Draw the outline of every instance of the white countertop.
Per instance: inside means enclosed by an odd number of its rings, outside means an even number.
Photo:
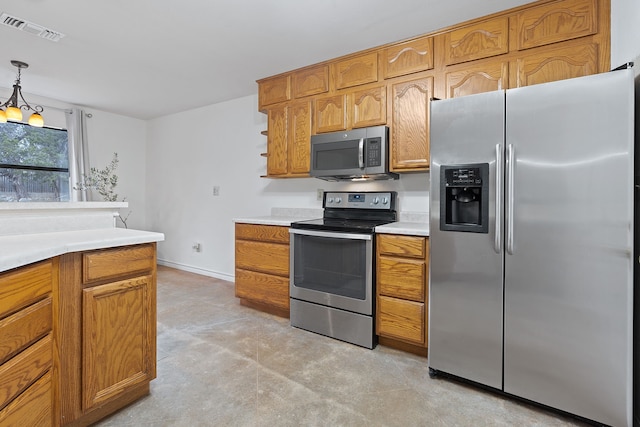
[[[305,217],[279,216],[270,215],[268,216],[264,216],[241,218],[233,218],[234,223],[243,223],[265,225],[286,226],[290,226],[292,222],[294,222],[308,219],[319,218],[315,217],[303,218]]]
[[[429,222],[405,222],[401,221],[376,227],[375,230],[376,233],[392,234],[397,234],[419,236],[429,236]]]
[[[99,229],[27,234],[4,236],[0,236],[0,272],[67,253],[104,248],[162,241],[164,240],[164,234],[160,233],[118,228],[104,228]]]

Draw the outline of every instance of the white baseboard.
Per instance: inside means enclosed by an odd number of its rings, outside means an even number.
[[[202,275],[232,282],[235,282],[235,277],[236,276],[209,270],[198,267],[191,266],[183,264],[160,259],[157,259],[157,264],[164,266],[169,267]]]

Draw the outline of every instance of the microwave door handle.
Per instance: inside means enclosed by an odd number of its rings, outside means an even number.
[[[358,156],[359,168],[363,170],[365,166],[364,161],[364,138],[359,139],[358,152]]]

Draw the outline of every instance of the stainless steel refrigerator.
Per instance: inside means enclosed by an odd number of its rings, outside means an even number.
[[[616,426],[632,425],[633,409],[634,127],[634,79],[632,68],[597,75],[432,102],[431,108],[429,364],[432,375],[449,374],[588,419]]]

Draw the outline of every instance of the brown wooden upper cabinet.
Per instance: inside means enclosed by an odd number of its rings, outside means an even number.
[[[423,78],[398,82],[391,85],[390,90],[392,117],[392,125],[390,133],[391,142],[390,169],[396,172],[410,170],[426,170],[429,166],[429,112],[430,100],[433,96],[433,76]]]
[[[595,34],[598,30],[597,21],[597,13],[598,9],[597,0],[572,0],[560,2],[554,2],[537,7],[522,10],[514,15],[517,31],[517,49],[521,50],[554,43],[576,38]]]
[[[509,22],[508,17],[502,17],[478,23],[450,31],[445,34],[445,65],[451,65],[478,59],[504,54],[508,52],[509,46],[508,42],[509,26]]]
[[[304,69],[293,73],[293,94],[294,98],[299,98],[329,92],[329,65],[321,65]]]
[[[433,41],[433,37],[422,37],[417,39],[387,47],[381,51],[382,64],[383,70],[383,77],[387,79],[417,72],[429,70],[434,67]]]
[[[350,96],[349,108],[352,118],[351,123],[351,127],[356,128],[369,126],[384,125],[386,122],[386,113],[387,109],[386,98],[386,85],[376,85],[376,86],[355,90]]]
[[[429,170],[429,103],[431,98],[449,98],[531,85],[603,72],[610,70],[610,42],[611,0],[540,0],[524,5],[468,21],[410,39],[368,49],[264,79],[259,80],[259,111],[269,114],[267,177],[308,176],[308,155],[311,134],[347,130],[366,126],[387,125],[390,130],[390,169],[396,173]]]
[[[310,158],[310,137],[312,130],[312,118],[311,101],[303,99],[298,101],[273,107],[268,110],[267,157],[267,176],[272,177],[295,176],[308,175]]]
[[[335,79],[336,89],[342,89],[378,81],[378,59],[377,52],[374,52],[338,61],[334,64],[335,70]]]
[[[532,49],[522,56],[517,58],[510,67],[511,72],[510,81],[510,87],[520,87],[594,74],[598,72],[598,45],[590,42],[585,43],[580,40],[576,40],[568,43],[560,44],[556,47],[542,49]]]
[[[259,111],[266,112],[265,107],[271,105],[290,100],[291,98],[291,75],[285,75],[264,79],[259,82],[259,90],[258,95]]]
[[[345,130],[348,124],[347,117],[347,94],[340,94],[338,95],[333,95],[318,97],[315,100],[315,133],[319,133]]]
[[[445,75],[446,97],[451,98],[492,91],[506,89],[509,82],[509,60],[501,56],[493,58],[461,64],[447,68]]]

